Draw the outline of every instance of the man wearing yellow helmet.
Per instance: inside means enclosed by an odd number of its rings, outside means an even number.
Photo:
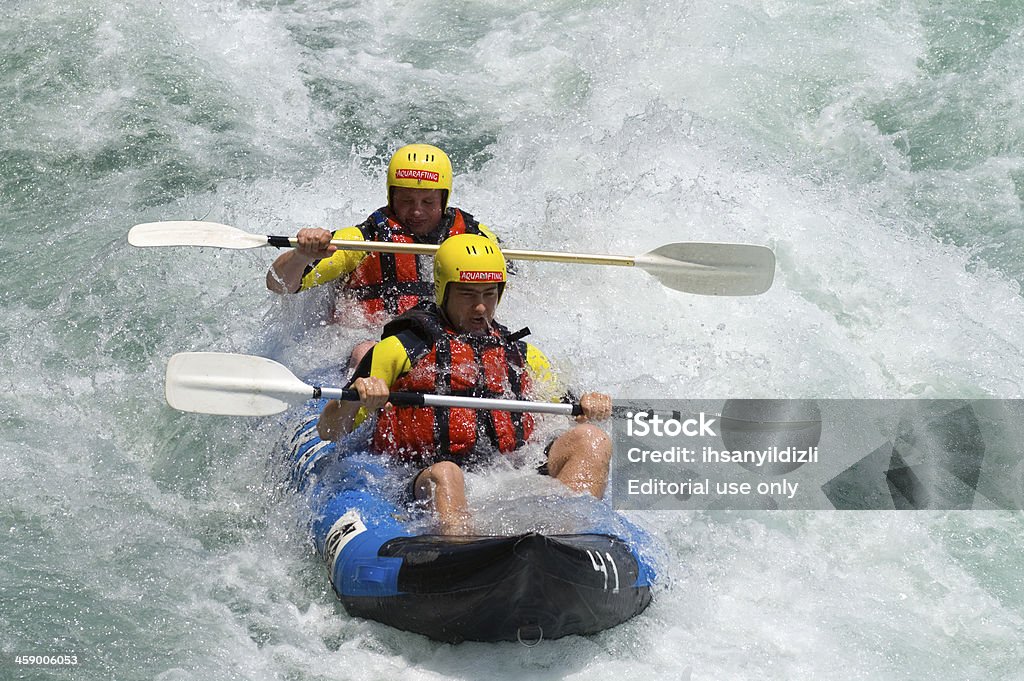
[[[362,359],[351,385],[360,395],[360,402],[329,401],[320,416],[319,431],[322,439],[337,440],[386,405],[390,390],[509,399],[546,399],[559,393],[548,360],[537,348],[521,340],[528,330],[512,333],[493,318],[507,281],[506,261],[495,243],[479,235],[455,235],[444,242],[434,257],[434,301],[417,305],[385,326],[381,341]],[[410,483],[414,498],[432,501],[444,533],[463,534],[470,532],[462,467],[497,454],[509,454],[526,444],[535,426],[531,415],[497,410],[392,406],[378,413],[372,435],[372,449],[418,467]],[[607,419],[612,409],[609,395],[588,392],[580,399],[583,415],[577,425],[549,444],[544,471],[575,490],[601,497],[606,486],[612,443],[602,429],[583,421]]]
[[[482,234],[497,242],[495,236],[469,214],[448,205],[452,184],[452,166],[446,154],[439,148],[424,144],[413,144],[402,147],[394,153],[389,163],[387,183],[388,204],[371,214],[361,225],[332,232],[317,228],[302,229],[297,233],[298,246],[278,257],[270,267],[266,280],[268,289],[277,293],[290,294],[331,282],[341,281],[342,295],[361,309],[371,323],[382,323],[432,295],[429,256],[338,250],[330,244],[331,239],[438,244],[453,234]],[[331,317],[338,322],[346,313],[335,298]]]

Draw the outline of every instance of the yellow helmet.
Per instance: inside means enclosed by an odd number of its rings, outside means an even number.
[[[391,195],[393,187],[402,187],[420,189],[440,189],[444,191],[442,207],[446,207],[452,186],[452,168],[450,160],[444,151],[434,146],[425,144],[412,144],[401,147],[393,154],[389,162],[387,184],[388,205],[391,205]]]
[[[435,300],[439,306],[443,306],[449,283],[499,283],[499,301],[507,279],[507,270],[505,258],[496,244],[486,237],[478,234],[458,234],[450,237],[443,242],[435,253],[434,262],[434,274]]]

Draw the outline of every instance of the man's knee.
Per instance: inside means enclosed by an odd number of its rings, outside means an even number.
[[[456,463],[449,461],[442,461],[432,465],[420,474],[416,482],[416,498],[421,499],[430,497],[432,488],[436,488],[445,491],[464,489],[465,484],[463,470]]]
[[[464,475],[460,466],[453,462],[449,461],[441,461],[431,466],[428,470],[430,477],[438,482],[460,484],[464,483]]]
[[[561,437],[566,438],[566,444],[574,451],[591,453],[597,457],[610,458],[611,448],[610,438],[604,430],[592,424],[586,423],[577,425]]]
[[[609,436],[600,428],[592,424],[586,423],[576,425],[570,430],[558,437],[549,448],[547,464],[547,472],[551,475],[557,477],[566,463],[572,460],[592,466],[598,466],[607,468],[610,462],[612,446]]]
[[[348,368],[350,371],[356,368],[362,360],[366,353],[375,346],[376,341],[363,341],[356,345],[351,352],[348,364]]]

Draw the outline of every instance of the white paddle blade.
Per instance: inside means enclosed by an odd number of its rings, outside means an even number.
[[[174,408],[184,411],[220,415],[247,416],[263,416],[279,413],[294,404],[315,398],[314,389],[297,378],[285,367],[274,361],[256,356],[209,352],[192,352],[173,355],[167,365],[165,392],[168,404]]]
[[[690,242],[667,244],[645,254],[635,257],[634,264],[658,279],[665,286],[676,290],[703,295],[728,296],[758,295],[768,290],[773,282],[775,270],[775,256],[773,251],[765,246],[744,244]]]
[[[131,245],[139,247],[190,246],[204,246],[229,249],[249,249],[268,245],[266,236],[252,234],[227,225],[212,222],[192,221],[166,221],[138,224],[131,228],[128,235],[128,240]]]

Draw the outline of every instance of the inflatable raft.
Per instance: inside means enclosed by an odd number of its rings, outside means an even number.
[[[315,413],[307,411],[286,448],[291,483],[309,499],[311,538],[326,564],[331,585],[348,613],[446,642],[475,641],[519,641],[527,644],[574,634],[590,634],[615,626],[642,612],[650,604],[654,569],[638,548],[649,541],[642,531],[616,515],[614,534],[598,526],[581,533],[549,536],[533,532],[512,536],[453,537],[417,533],[419,525],[394,491],[402,485],[377,456],[341,452],[338,445],[318,439]]]

